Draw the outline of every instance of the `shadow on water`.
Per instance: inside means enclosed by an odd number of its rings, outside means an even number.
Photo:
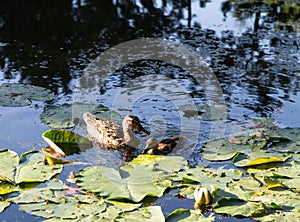
[[[199,53],[212,69],[217,77],[223,92],[227,107],[229,124],[239,121],[248,120],[254,117],[271,117],[281,121],[282,125],[299,127],[300,123],[297,117],[299,111],[300,41],[299,32],[300,6],[298,1],[289,1],[289,4],[282,4],[282,1],[211,1],[199,0],[195,1],[147,0],[134,1],[116,0],[85,0],[41,1],[33,0],[29,2],[18,0],[10,1],[2,0],[0,10],[0,83],[9,82],[26,83],[52,89],[59,98],[45,106],[72,102],[74,89],[84,69],[100,54],[111,47],[130,40],[146,37],[163,38],[176,41],[189,46]],[[170,63],[144,60],[128,64],[111,74],[111,78],[107,79],[101,89],[104,105],[109,105],[109,98],[130,81],[146,75],[159,74],[178,81],[193,98],[197,105],[202,106],[207,102],[202,88],[196,85],[184,70]],[[7,131],[0,127],[3,138],[15,138],[13,129],[22,129],[25,122],[27,127],[31,126],[33,135],[28,135],[24,141],[41,144],[41,139],[35,139],[45,130],[45,126],[39,123],[38,116],[43,105],[21,109],[34,124],[28,123],[17,109],[0,108],[0,121],[11,119],[11,125]],[[177,121],[176,109],[171,104],[159,97],[145,97],[135,102],[132,108],[139,115],[143,114],[149,122],[154,114],[161,116],[165,122],[165,130],[171,135],[181,126]],[[209,121],[203,121],[203,142],[210,126]],[[15,142],[4,140],[4,147],[17,147],[19,143],[16,138]],[[4,212],[5,218],[12,212]],[[13,117],[15,112],[19,114],[18,118]],[[199,161],[196,155],[194,162]]]

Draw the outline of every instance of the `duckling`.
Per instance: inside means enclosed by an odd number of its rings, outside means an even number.
[[[149,138],[146,143],[146,146],[142,153],[143,154],[161,155],[165,155],[171,153],[174,148],[182,141],[184,137],[180,136],[174,136],[166,139],[164,139],[159,142],[154,138]]]
[[[87,125],[87,131],[90,139],[100,144],[99,145],[111,150],[115,150],[124,147],[128,147],[137,148],[140,142],[133,132],[133,130],[137,130],[139,132],[143,134],[149,135],[150,133],[146,130],[142,126],[138,117],[133,115],[126,115],[122,122],[122,126],[115,122],[110,120],[106,120],[100,119],[88,112],[83,114],[83,118]]]

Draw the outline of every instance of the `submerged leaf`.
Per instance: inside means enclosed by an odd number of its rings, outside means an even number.
[[[41,87],[35,86],[16,83],[12,84],[9,83],[5,83],[0,86],[0,106],[15,107],[22,106],[26,106],[31,104],[31,100],[44,101],[50,100],[54,99],[54,94],[49,90]]]
[[[117,113],[109,111],[108,108],[101,105],[96,106],[93,104],[76,103],[72,104],[64,104],[57,106],[50,107],[42,112],[40,116],[42,122],[48,125],[53,128],[59,129],[66,128],[70,128],[74,127],[77,123],[77,122],[78,120],[80,125],[83,122],[79,120],[82,118],[83,113],[87,112],[91,112],[96,113],[96,116],[100,118],[111,119],[120,119],[119,115]]]

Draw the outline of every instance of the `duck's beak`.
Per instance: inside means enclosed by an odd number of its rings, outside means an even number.
[[[146,135],[150,135],[150,132],[149,132],[145,129],[143,127],[140,123],[139,126],[137,130],[141,133]]]

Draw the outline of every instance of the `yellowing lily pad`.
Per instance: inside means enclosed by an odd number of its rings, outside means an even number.
[[[270,164],[281,163],[288,159],[290,157],[283,154],[273,153],[262,150],[260,151],[252,152],[245,156],[241,156],[241,157],[236,159],[234,163],[237,167],[257,167],[255,166]]]
[[[140,155],[132,160],[129,164],[134,164],[151,165],[155,165],[156,169],[158,170],[162,170],[168,172],[173,172],[178,171],[182,169],[186,166],[187,166],[187,162],[183,157],[177,156],[167,156],[153,155],[149,155],[143,154],[145,155]]]
[[[41,87],[29,85],[15,83],[13,84],[5,83],[0,86],[0,106],[15,107],[22,106],[26,106],[31,104],[31,100],[41,101],[45,101],[54,99],[54,93],[49,90]]]

